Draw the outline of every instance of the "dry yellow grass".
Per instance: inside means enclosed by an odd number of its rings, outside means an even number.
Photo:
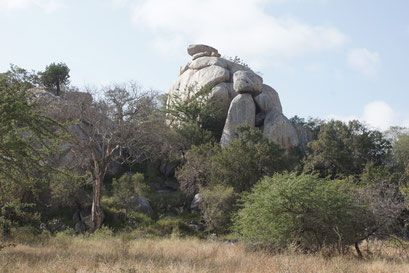
[[[0,272],[4,273],[9,272],[127,272],[179,272],[259,272],[363,272],[384,272],[409,273],[409,263],[405,255],[399,255],[396,260],[391,256],[379,257],[366,260],[358,260],[353,255],[325,258],[321,255],[312,255],[289,253],[271,255],[264,251],[248,252],[243,245],[193,239],[147,239],[125,240],[115,237],[97,238],[65,237],[52,239],[45,245],[30,246],[19,244],[14,247],[9,247],[0,251]],[[390,255],[397,254],[391,250]]]

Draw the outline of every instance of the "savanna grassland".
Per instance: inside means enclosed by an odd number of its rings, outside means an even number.
[[[405,273],[409,272],[409,255],[402,247],[384,242],[371,242],[369,247],[363,246],[364,259],[358,259],[352,250],[343,256],[337,255],[329,258],[324,251],[317,254],[307,254],[299,253],[295,250],[287,250],[280,253],[273,253],[263,250],[251,250],[240,243],[233,244],[226,242],[210,240],[170,238],[164,239],[131,239],[126,236],[105,236],[93,235],[89,237],[78,236],[74,237],[62,235],[51,238],[47,242],[26,244],[17,244],[3,249],[0,253],[0,271],[5,272],[126,272],[242,272],[363,272],[379,273],[384,272],[398,272]]]

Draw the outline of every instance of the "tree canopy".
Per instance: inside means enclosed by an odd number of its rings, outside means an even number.
[[[44,72],[40,73],[40,77],[41,83],[45,86],[49,88],[55,88],[56,90],[56,95],[59,96],[60,92],[60,88],[62,84],[68,84],[69,82],[70,75],[69,74],[70,70],[66,64],[64,63],[51,63],[51,64],[47,66]]]

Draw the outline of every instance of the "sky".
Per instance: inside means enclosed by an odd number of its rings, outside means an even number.
[[[409,126],[409,1],[405,0],[0,0],[0,72],[7,71],[11,63],[30,70],[42,71],[51,62],[65,62],[71,70],[71,84],[80,88],[132,81],[140,83],[144,88],[166,92],[178,76],[179,68],[191,59],[186,50],[189,44],[200,43],[216,47],[224,57],[239,57],[253,69],[261,74],[265,83],[273,87],[279,93],[284,113],[288,118],[297,115],[304,118],[339,119],[344,121],[358,119],[374,129],[386,130],[390,126]]]

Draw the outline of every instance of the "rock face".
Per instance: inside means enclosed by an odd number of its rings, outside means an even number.
[[[236,128],[241,125],[248,125],[254,127],[255,125],[256,107],[253,99],[251,94],[238,94],[232,101],[230,105],[222,135],[221,142],[222,147],[227,146],[236,135]]]
[[[288,149],[292,147],[292,146],[296,146],[300,144],[298,137],[297,132],[295,128],[289,120],[281,113],[274,111],[270,111],[267,115],[264,121],[264,127],[263,132],[264,136],[268,138],[269,140],[279,144],[284,148]]]
[[[287,149],[299,145],[303,148],[307,142],[311,139],[311,134],[304,129],[296,126],[285,117],[282,112],[282,108],[278,93],[271,87],[263,83],[263,79],[248,67],[239,63],[231,61],[221,58],[219,52],[215,48],[205,45],[197,44],[199,45],[189,45],[187,52],[193,59],[181,68],[179,76],[170,89],[167,102],[168,105],[172,105],[176,100],[182,101],[190,98],[206,86],[210,86],[209,98],[219,100],[221,107],[228,111],[222,137],[220,141],[223,148],[227,146],[236,135],[237,137],[236,128],[242,125],[248,125],[252,127],[258,127],[269,140],[278,144]]]

